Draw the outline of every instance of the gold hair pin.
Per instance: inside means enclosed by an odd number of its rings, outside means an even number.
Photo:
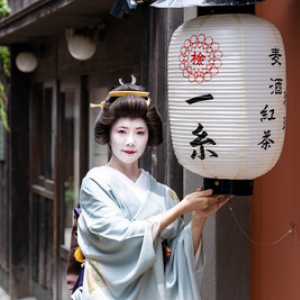
[[[149,92],[137,91],[112,91],[108,93],[111,98],[116,97],[121,97],[130,94],[135,95],[140,97],[145,98],[149,95]],[[103,109],[104,104],[105,106],[106,101],[103,101],[99,104],[90,103],[90,107],[93,108],[100,107],[100,109]],[[149,98],[145,99],[146,103],[148,108],[151,102]]]
[[[112,91],[110,92],[109,93],[110,97],[120,97],[130,94],[135,95],[140,97],[145,98],[149,95],[149,92],[139,91]]]
[[[150,99],[146,98],[149,94],[149,92],[139,91],[111,91],[110,93],[109,91],[109,96],[112,97],[121,97],[129,94],[138,96],[144,98],[145,98],[147,105],[148,108],[150,104]]]
[[[104,105],[105,105],[106,101],[103,101],[99,104],[90,103],[90,107],[93,108],[100,107],[102,110]]]

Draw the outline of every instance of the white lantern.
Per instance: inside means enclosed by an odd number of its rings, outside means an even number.
[[[202,16],[185,23],[177,29],[173,35],[169,49],[168,70],[169,109],[173,146],[178,160],[185,168],[204,177],[205,188],[212,187],[216,193],[227,193],[240,195],[252,193],[252,181],[270,170],[276,163],[281,153],[284,140],[286,112],[286,83],[284,46],[279,31],[267,21],[250,14],[225,14]]]
[[[66,32],[67,43],[68,49],[71,55],[76,59],[82,61],[90,59],[95,53],[96,51],[96,44],[95,40],[91,37],[79,34],[75,34],[73,29],[71,29]]]
[[[36,68],[38,64],[38,62],[37,58],[33,53],[29,52],[21,52],[17,55],[16,60],[16,64],[19,70],[26,73],[33,72]]]

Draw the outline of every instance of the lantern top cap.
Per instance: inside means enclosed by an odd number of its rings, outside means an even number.
[[[158,0],[152,4],[151,5],[152,7],[161,8],[175,8],[194,7],[198,7],[229,6],[242,6],[255,4],[255,3],[264,1],[266,0]]]

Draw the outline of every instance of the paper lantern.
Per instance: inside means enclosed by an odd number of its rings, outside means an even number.
[[[96,51],[96,43],[94,39],[92,37],[79,34],[75,34],[73,29],[68,29],[70,30],[67,30],[66,34],[68,49],[71,55],[76,59],[82,61],[90,59],[95,53]]]
[[[251,195],[253,180],[269,171],[277,162],[281,153],[284,140],[286,113],[286,84],[284,47],[280,33],[272,24],[265,20],[249,14],[224,14],[198,17],[185,23],[174,32],[169,48],[168,67],[169,113],[174,150],[179,162],[187,169],[204,177],[204,188],[212,187],[216,193],[225,193],[239,195]]]
[[[38,62],[37,58],[33,53],[29,52],[21,52],[17,55],[16,60],[16,64],[19,70],[26,73],[33,72],[36,68],[38,64]]]

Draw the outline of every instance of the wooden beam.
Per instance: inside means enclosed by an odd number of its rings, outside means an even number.
[[[10,297],[13,300],[29,296],[30,289],[29,262],[29,242],[30,238],[29,221],[29,104],[30,86],[29,75],[20,72],[14,64],[11,65],[11,93],[9,101],[9,125],[11,130],[10,135],[10,161],[9,184],[10,195],[9,212],[10,233],[9,244],[10,252],[9,281]],[[11,47],[11,56],[13,63],[19,50],[18,45]]]

